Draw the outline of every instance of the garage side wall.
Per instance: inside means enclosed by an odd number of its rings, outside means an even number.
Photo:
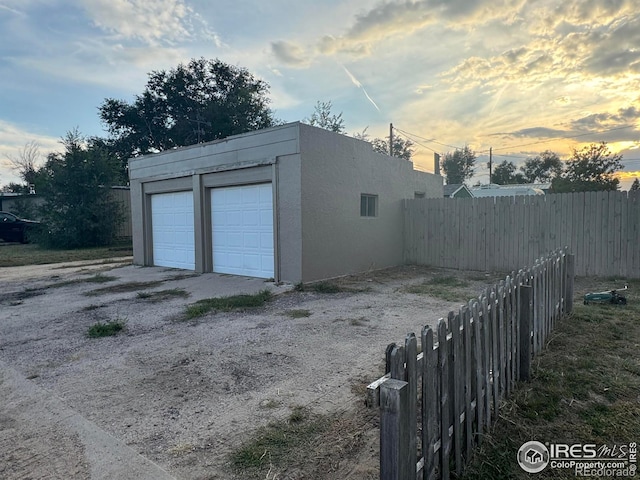
[[[309,126],[300,123],[300,135],[302,174],[302,263],[303,281],[310,281],[403,264],[403,221],[402,200],[418,196],[442,197],[442,177],[414,170],[411,162],[376,153],[369,143]],[[376,208],[375,216],[361,216],[361,198],[362,194],[375,198]]]
[[[295,283],[302,281],[302,224],[301,201],[301,165],[300,154],[280,156],[274,166],[276,182],[274,188],[276,199],[275,203],[278,207],[276,211],[275,227],[279,233],[275,249],[276,267],[279,272],[279,280]]]

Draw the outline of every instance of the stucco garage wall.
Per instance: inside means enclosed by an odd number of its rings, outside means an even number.
[[[442,177],[426,173],[414,171],[411,162],[376,153],[368,143],[313,127],[300,124],[302,207],[302,276],[304,281],[309,281],[403,264],[403,226],[402,199],[413,198],[416,192],[424,193],[426,197],[442,197]],[[360,199],[362,193],[378,195],[378,215],[374,218],[360,216]]]
[[[287,237],[281,240],[281,231],[276,231],[276,253],[282,244],[280,259],[276,261],[276,270],[279,266],[287,276],[282,279],[301,279],[300,248],[293,245],[300,236],[300,180],[298,128],[296,123],[236,136],[220,141],[186,147],[130,160],[129,167],[132,203],[134,264],[153,265],[150,220],[150,199],[152,194],[191,190],[194,197],[194,216],[196,271],[211,271],[211,219],[210,196],[211,188],[267,182],[273,183],[277,213],[274,217],[274,228],[280,224],[279,218],[285,219],[284,233]]]
[[[301,185],[301,154],[279,156],[275,166],[277,183],[273,186],[276,193],[276,227],[278,232],[276,248],[276,268],[279,273],[279,279],[295,283],[302,281],[302,221],[301,200],[302,196]]]

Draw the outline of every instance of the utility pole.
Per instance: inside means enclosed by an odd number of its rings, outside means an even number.
[[[196,123],[197,127],[197,129],[193,131],[195,132],[197,136],[197,144],[201,143],[201,134],[205,132],[204,131],[201,127],[201,125],[211,126],[211,122],[201,120],[202,117],[201,117],[199,113],[196,118],[196,119],[187,118],[187,120],[191,122]]]
[[[489,184],[493,183],[492,182],[492,147],[490,147],[489,152]]]
[[[393,125],[394,124],[390,123],[389,146],[389,155],[392,156],[393,156]]]

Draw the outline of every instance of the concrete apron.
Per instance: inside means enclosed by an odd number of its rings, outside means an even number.
[[[38,432],[46,429],[58,432],[61,437],[78,437],[84,451],[76,452],[68,452],[85,458],[80,458],[88,467],[92,480],[123,479],[176,480],[160,466],[139,454],[122,442],[87,419],[71,410],[62,400],[51,392],[39,387],[0,360],[0,415],[4,416],[9,414],[9,421],[15,431],[25,428],[33,431],[35,443],[40,441],[42,449],[37,446],[27,465],[17,466],[26,470],[36,469],[47,471],[48,454],[52,454],[48,439],[36,437]],[[0,438],[0,443],[8,442],[2,448],[12,448],[12,442],[6,438]],[[29,471],[17,472],[19,478],[30,476]],[[73,472],[69,473],[58,478],[72,478]]]

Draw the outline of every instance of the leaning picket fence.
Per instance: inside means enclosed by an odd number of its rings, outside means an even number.
[[[450,312],[446,320],[440,318],[435,331],[427,325],[421,331],[422,352],[418,354],[418,342],[414,333],[407,335],[404,346],[390,345],[387,349],[387,374],[368,386],[368,404],[380,407],[380,478],[386,480],[449,479],[451,467],[460,476],[471,456],[473,447],[481,443],[483,434],[497,416],[501,400],[511,392],[516,382],[528,380],[532,357],[542,349],[557,321],[572,310],[575,258],[564,248],[536,261],[533,267],[515,272],[460,309],[458,313]]]

